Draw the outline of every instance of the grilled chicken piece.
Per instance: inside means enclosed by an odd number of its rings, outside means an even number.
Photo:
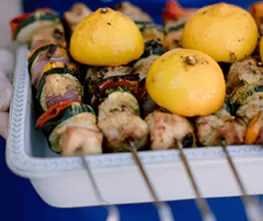
[[[79,155],[82,149],[86,155],[102,153],[102,146],[103,136],[96,124],[97,119],[94,110],[88,105],[82,104],[79,102],[69,101],[61,102],[55,105],[54,105],[39,117],[36,126],[38,128],[42,128],[44,134],[48,139],[50,146],[51,150],[64,156],[70,156]]]
[[[236,115],[240,117],[247,123],[248,123],[261,111],[263,111],[263,86],[261,85],[254,85],[244,84],[244,85],[236,87],[232,92],[230,95],[230,103],[235,107],[236,111]]]
[[[165,50],[163,46],[159,40],[150,40],[145,42],[145,48],[144,53],[138,61],[134,63],[133,68],[133,73],[138,73],[141,80],[145,78],[150,68],[150,67],[157,58],[164,53],[165,53]]]
[[[145,42],[145,50],[143,55],[133,66],[133,72],[139,74],[140,82],[138,97],[139,102],[141,105],[142,116],[146,116],[149,114],[158,107],[157,105],[151,98],[147,92],[145,85],[145,79],[150,68],[153,63],[158,57],[164,53],[165,53],[165,50],[162,44],[158,41],[154,40],[150,40],[150,41]]]
[[[98,154],[102,153],[102,145],[103,135],[99,130],[96,124],[96,116],[91,113],[81,113],[74,117],[74,116],[68,120],[64,122],[54,129],[49,138],[50,142],[54,145],[59,145],[55,147],[61,151],[61,155],[65,156],[69,156],[80,155],[82,150],[80,149],[81,147],[86,155]]]
[[[190,9],[185,9],[180,6],[177,1],[171,0],[169,0],[164,10],[163,15],[164,25],[165,23],[164,29],[166,33],[165,39],[165,43],[164,45],[167,50],[170,50],[176,48],[181,47],[181,40],[184,26],[189,19],[196,13],[197,9],[192,8]]]
[[[181,41],[182,39],[184,25],[186,24],[187,20],[186,18],[183,18],[179,20],[170,20],[165,23],[164,29],[166,33],[165,40],[164,39],[165,44],[164,45],[167,50],[171,50],[175,48],[181,47],[182,43]]]
[[[30,49],[31,51],[38,47],[40,45],[44,43],[52,42],[56,42],[60,44],[61,44],[61,46],[65,48],[67,47],[67,43],[65,38],[65,34],[63,25],[60,23],[56,24],[52,25],[54,26],[46,27],[42,28],[37,30],[32,37],[32,40],[30,45]]]
[[[225,140],[226,144],[228,145],[243,144],[246,130],[246,125],[240,118],[236,118],[229,113],[229,107],[224,106],[214,114],[202,117],[198,117],[196,120],[197,136],[200,143],[205,146],[216,146],[221,145],[222,139]]]
[[[145,78],[146,78],[148,72],[150,68],[153,63],[159,56],[160,55],[151,55],[149,56],[141,59],[136,62],[133,67],[134,69],[134,73],[140,74],[139,75],[139,76],[141,80]]]
[[[144,23],[146,24],[142,24],[140,28],[140,32],[141,32],[144,39],[144,41],[154,40],[158,40],[159,41],[163,44],[165,43],[164,40],[165,39],[164,30],[159,26],[155,24],[151,23]]]
[[[174,114],[162,112],[158,110],[156,110],[150,114],[145,118],[145,121],[149,127],[151,150],[160,150],[173,149],[177,147],[175,140],[181,141],[184,147],[194,147],[196,139],[194,132],[194,128],[190,121],[183,117]]]
[[[152,22],[152,18],[145,12],[138,7],[134,5],[127,1],[124,1],[119,4],[116,5],[115,10],[122,12],[124,14],[130,18],[136,23],[140,26],[140,24],[146,23],[150,23]]]
[[[136,99],[132,94],[128,92],[123,92],[118,91],[111,93],[99,106],[98,117],[98,121],[101,121],[110,116],[121,112],[125,112],[130,114],[133,115],[139,115],[140,111],[138,103]]]
[[[126,112],[119,112],[108,117],[103,119],[103,120],[98,122],[98,127],[100,128],[104,135],[108,149],[112,152],[123,152],[130,151],[131,148],[128,141],[129,140],[133,141],[137,149],[141,149],[147,144],[148,138],[148,127],[146,123],[138,116],[130,114]]]
[[[246,132],[245,143],[246,144],[259,144],[263,145],[263,112],[260,112],[253,118],[249,124]]]
[[[263,67],[261,63],[261,62],[254,57],[248,57],[244,59],[234,63],[231,66],[229,72],[227,76],[226,84],[227,88],[227,92],[230,93],[237,87],[244,84],[259,84],[263,85]]]
[[[69,27],[71,32],[75,30],[76,27],[84,18],[92,13],[92,10],[88,8],[85,4],[81,3],[75,3],[70,10],[64,13],[64,18],[66,22]]]

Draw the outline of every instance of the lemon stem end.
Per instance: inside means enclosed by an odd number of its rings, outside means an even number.
[[[186,63],[190,65],[192,65],[196,64],[197,61],[195,57],[193,56],[187,56],[185,59]]]
[[[107,8],[102,8],[101,11],[101,13],[105,13],[103,14],[107,13]]]

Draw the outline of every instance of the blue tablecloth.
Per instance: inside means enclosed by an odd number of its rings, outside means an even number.
[[[100,207],[69,209],[59,209],[50,207],[43,202],[36,193],[28,180],[16,176],[10,172],[6,166],[5,161],[4,141],[0,138],[0,221],[56,221],[60,220],[67,221],[105,221],[106,213],[105,209]],[[245,221],[246,219],[240,198],[226,198],[222,199],[209,199],[209,204],[216,215],[219,221]],[[123,205],[119,206],[121,213],[122,221],[138,221],[142,220],[147,221],[158,221],[157,215],[154,207],[150,204],[141,204],[137,205]],[[193,200],[173,202],[169,203],[173,210],[176,221],[200,221],[200,216]],[[23,0],[24,6],[24,10],[28,12],[40,7],[50,7],[60,11],[65,11],[71,6],[74,0]],[[165,5],[165,0],[133,0],[132,2],[140,6],[154,16],[156,22],[160,23],[160,10]],[[200,0],[198,1],[190,0],[179,1],[183,6],[190,7],[199,7],[208,4],[219,2],[215,0]],[[93,1],[84,1],[93,9],[102,6],[112,6],[119,1],[114,1],[110,3],[103,3],[97,0]],[[245,8],[249,5],[251,1],[245,0],[231,0],[227,2],[238,4]]]

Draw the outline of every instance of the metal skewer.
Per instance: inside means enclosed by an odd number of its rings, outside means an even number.
[[[242,194],[242,200],[245,208],[246,214],[248,218],[249,221],[263,221],[263,211],[260,203],[257,197],[247,195],[247,192],[244,185],[243,184],[237,170],[231,157],[227,149],[227,147],[224,139],[223,141],[222,139],[221,144],[222,148],[227,159],[229,165],[234,175],[239,187]]]
[[[133,141],[132,141],[128,139],[127,140],[131,148],[131,152],[133,156],[134,160],[139,168],[140,171],[144,179],[151,194],[158,212],[159,218],[160,216],[160,221],[174,221],[173,215],[169,206],[169,205],[163,202],[161,202],[157,196],[156,192],[153,187],[147,174],[144,168],[138,155],[136,147]]]
[[[99,189],[92,172],[89,166],[88,161],[86,161],[85,157],[86,157],[84,152],[82,148],[81,149],[81,153],[82,151],[81,158],[83,166],[89,177],[94,190],[98,201],[103,204],[108,204],[108,202],[104,200]],[[108,215],[106,221],[120,221],[120,217],[118,208],[115,206],[106,206],[106,207],[108,211]]]
[[[201,193],[198,187],[194,177],[187,159],[184,153],[182,143],[175,139],[175,140],[177,144],[177,148],[179,152],[180,157],[183,163],[186,170],[191,183],[193,188],[196,195],[196,203],[201,213],[202,219],[204,221],[216,221],[216,219],[213,213],[209,207],[206,200],[203,197],[202,199]]]

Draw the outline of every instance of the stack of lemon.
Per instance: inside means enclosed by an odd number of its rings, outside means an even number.
[[[188,117],[208,115],[216,111],[223,105],[226,92],[225,82],[223,73],[217,62],[226,62],[231,63],[250,55],[256,48],[258,36],[258,31],[257,26],[252,16],[245,10],[237,6],[223,3],[220,3],[202,8],[194,15],[190,19],[185,26],[182,39],[183,49],[175,49],[167,52],[157,59],[150,68],[146,81],[146,87],[149,94],[156,103],[174,113]],[[144,48],[144,42],[142,36],[133,21],[124,15],[108,8],[102,8],[93,13],[82,21],[77,27],[72,36],[70,44],[70,51],[73,58],[83,64],[99,66],[115,66],[127,64],[132,61],[137,59],[143,54]]]

